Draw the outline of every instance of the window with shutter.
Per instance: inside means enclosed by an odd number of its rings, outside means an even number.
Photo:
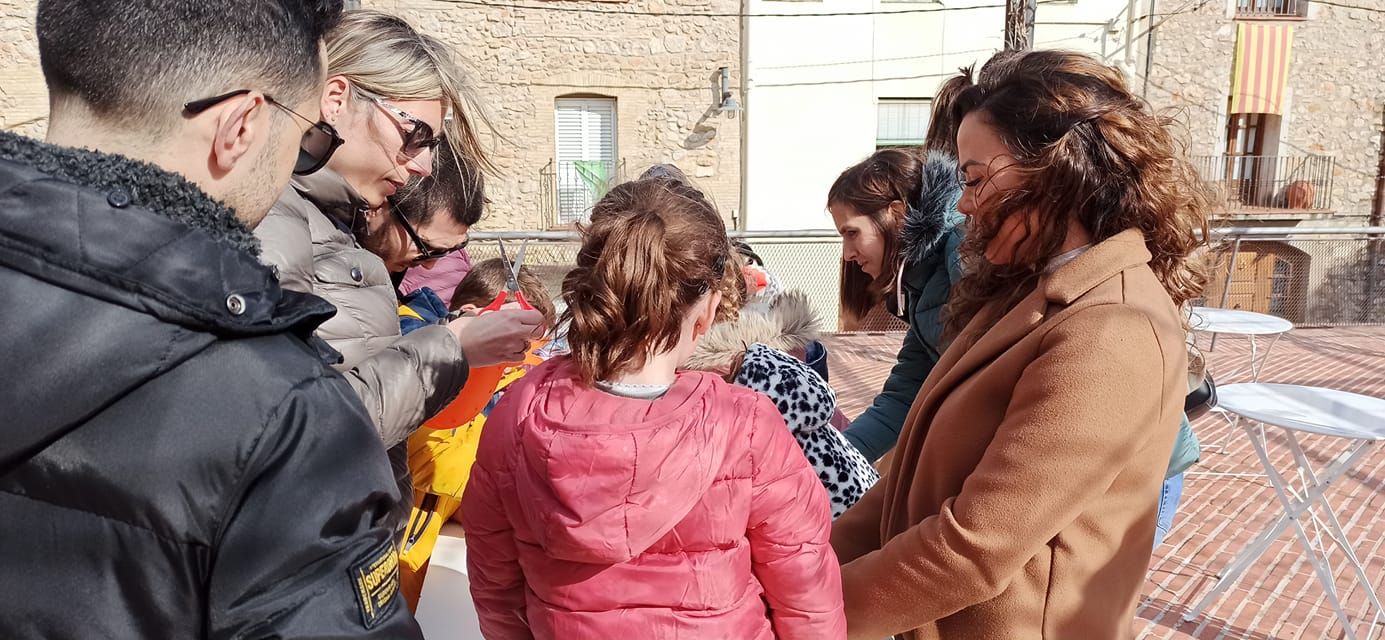
[[[555,134],[556,143],[554,169],[555,174],[558,223],[565,224],[580,221],[588,215],[592,206],[611,187],[616,176],[616,104],[614,99],[592,98],[559,98],[555,104]]]
[[[930,99],[881,98],[878,104],[876,149],[894,147],[917,146],[923,143],[929,124],[932,108]]]

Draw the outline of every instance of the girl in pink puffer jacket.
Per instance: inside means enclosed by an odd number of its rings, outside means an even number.
[[[718,213],[699,192],[676,180],[654,177],[617,186],[594,207],[575,269],[563,283],[571,354],[541,365],[512,387],[490,415],[462,504],[472,594],[485,638],[638,639],[838,639],[846,637],[838,563],[829,545],[831,514],[827,495],[774,405],[767,398],[708,373],[675,371],[714,322],[734,314],[742,280]]]

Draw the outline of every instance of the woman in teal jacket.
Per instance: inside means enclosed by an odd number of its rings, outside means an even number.
[[[943,315],[952,285],[962,276],[957,252],[966,231],[956,207],[960,193],[955,160],[945,153],[934,151],[923,157],[911,150],[884,149],[842,173],[829,191],[828,208],[843,239],[843,270],[841,302],[845,312],[860,318],[882,301],[890,313],[908,324],[902,347],[883,388],[870,407],[853,421],[844,436],[869,460],[876,461],[893,448],[910,407],[946,346]],[[1156,547],[1170,528],[1182,491],[1183,472],[1200,458],[1200,448],[1185,416],[1161,494]]]
[[[889,312],[909,325],[903,345],[883,389],[870,407],[844,432],[850,442],[870,460],[877,460],[894,447],[905,417],[923,383],[945,349],[942,315],[952,284],[962,277],[958,251],[964,236],[963,217],[955,208],[960,194],[955,161],[943,153],[932,153],[925,159],[911,150],[885,149],[843,172],[829,191],[828,208],[843,239],[842,305],[847,314],[862,317],[883,300]]]

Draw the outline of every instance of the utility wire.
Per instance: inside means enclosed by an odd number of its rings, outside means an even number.
[[[600,9],[576,6],[512,4],[482,0],[444,0],[449,3],[492,8],[629,16],[747,18],[790,18],[813,17],[879,16],[938,13],[991,9],[1005,9],[1005,4],[950,7],[945,6],[911,9],[903,9],[880,11],[752,14],[746,13],[629,11]],[[1036,4],[1071,4],[1070,0],[1041,0]]]

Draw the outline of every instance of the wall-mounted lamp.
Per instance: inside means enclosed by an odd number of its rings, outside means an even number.
[[[719,67],[720,86],[720,103],[718,106],[718,112],[733,117],[742,108],[734,96],[729,85],[729,67]]]

